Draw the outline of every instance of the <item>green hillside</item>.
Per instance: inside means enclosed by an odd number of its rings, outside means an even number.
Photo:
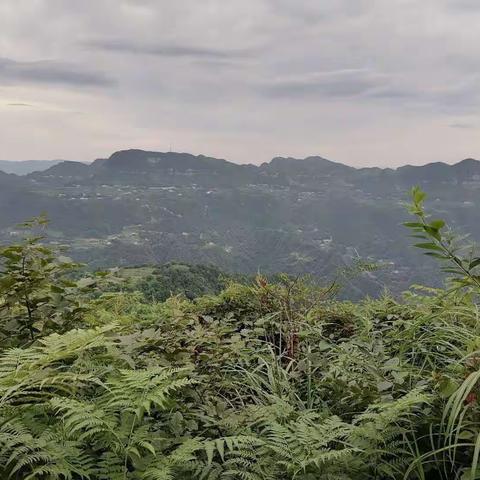
[[[293,275],[312,275],[319,279],[331,279],[339,268],[346,268],[361,260],[382,265],[381,269],[364,274],[361,282],[348,287],[349,298],[356,299],[366,294],[379,295],[386,286],[397,294],[413,283],[427,283],[439,278],[437,265],[432,261],[420,261],[420,255],[414,252],[404,234],[401,223],[409,219],[402,204],[407,200],[406,192],[412,185],[419,184],[430,193],[430,208],[439,216],[451,218],[458,230],[480,236],[480,216],[475,206],[480,200],[480,162],[468,159],[453,165],[434,163],[420,167],[406,166],[395,169],[365,168],[357,169],[319,157],[309,157],[304,159],[276,158],[261,165],[240,165],[220,159],[183,153],[124,150],[89,164],[77,162],[62,162],[46,170],[23,176],[0,174],[0,241],[7,242],[14,240],[17,234],[16,224],[46,211],[51,221],[46,233],[49,241],[68,246],[73,258],[94,268],[127,267],[134,265],[161,265],[171,262],[212,265],[227,273],[253,275],[259,271],[267,275],[283,272]]]
[[[354,303],[336,300],[337,283],[319,285],[299,276],[277,275],[275,281],[260,275],[242,282],[222,277],[217,269],[173,263],[157,269],[146,267],[83,275],[80,266],[43,242],[42,231],[47,225],[42,217],[22,226],[23,240],[0,249],[0,478],[20,480],[71,480],[302,479],[473,479],[479,477],[480,408],[478,397],[480,330],[477,301],[480,290],[479,257],[447,229],[445,223],[424,213],[424,192],[414,188],[410,210],[416,219],[406,225],[416,237],[417,247],[440,262],[449,278],[444,289],[414,286],[399,300],[387,295]],[[135,289],[146,282],[154,296]],[[162,298],[167,288],[177,295]]]

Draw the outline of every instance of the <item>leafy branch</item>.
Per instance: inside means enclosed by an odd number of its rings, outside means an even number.
[[[410,236],[422,240],[413,246],[423,250],[426,255],[436,258],[442,261],[448,262],[448,266],[442,268],[443,271],[452,275],[451,279],[456,285],[455,289],[466,287],[480,288],[480,276],[477,272],[477,267],[480,266],[480,257],[473,255],[474,249],[471,245],[462,244],[462,239],[452,233],[448,228],[444,220],[440,219],[430,219],[430,215],[425,211],[424,203],[427,196],[418,186],[412,188],[410,193],[411,197],[411,202],[408,206],[409,212],[418,218],[416,222],[405,222],[404,225],[412,230],[413,234]],[[470,254],[465,255],[466,250],[470,250]]]

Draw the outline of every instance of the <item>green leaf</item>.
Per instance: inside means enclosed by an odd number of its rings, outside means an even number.
[[[438,253],[432,252],[425,252],[425,255],[431,256],[442,260],[447,260],[449,259],[446,255]]]
[[[215,442],[217,450],[223,462],[224,459],[224,443],[223,439],[217,439]]]
[[[426,193],[422,191],[420,187],[416,186],[412,188],[411,193],[413,200],[416,204],[420,204],[421,203],[426,199],[427,195]]]
[[[382,392],[387,390],[393,387],[393,383],[389,381],[382,381],[377,384],[377,388],[379,392]]]
[[[425,240],[429,239],[424,235],[420,234],[411,234],[413,235],[408,235],[412,238],[417,238]]]
[[[404,221],[403,226],[410,228],[423,228],[424,225],[422,223],[416,222],[405,222]]]
[[[480,265],[480,257],[478,257],[474,259],[469,263],[468,269],[472,269]]]
[[[398,367],[400,360],[398,357],[394,357],[392,358],[391,358],[384,364],[384,368],[389,369]]]
[[[430,227],[436,230],[439,230],[445,226],[445,221],[444,221],[440,219],[438,219],[431,221],[429,224]]]
[[[437,240],[440,241],[441,239],[441,235],[437,229],[431,227],[426,225],[426,226],[423,227],[426,232],[431,236]]]
[[[86,277],[81,279],[77,282],[77,283],[78,288],[85,288],[91,286],[95,284],[95,280],[91,278]]]
[[[205,453],[206,451],[208,465],[211,465],[213,461],[213,457],[215,448],[215,445],[213,441],[212,441],[205,443]]]
[[[423,249],[432,250],[443,252],[444,250],[440,247],[437,245],[433,243],[418,243],[414,245],[415,247]]]
[[[455,382],[450,379],[445,379],[440,383],[439,388],[439,393],[440,393],[442,397],[447,398],[451,396],[458,389],[459,385]]]
[[[453,267],[446,267],[441,270],[445,272],[445,273],[462,274],[463,274],[463,271],[461,269]]]

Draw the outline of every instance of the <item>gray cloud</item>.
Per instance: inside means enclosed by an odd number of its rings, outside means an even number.
[[[12,59],[4,58],[0,58],[0,83],[10,84],[19,82],[24,83],[47,84],[61,84],[73,87],[105,87],[113,85],[114,81],[103,73],[90,71],[82,67],[76,66],[68,63],[45,60],[39,61],[16,61]]]
[[[26,103],[15,102],[13,103],[7,103],[7,106],[14,107],[34,107],[34,105]]]
[[[310,73],[302,75],[288,76],[260,85],[259,89],[263,94],[277,98],[282,97],[290,98],[301,97],[321,96],[326,97],[350,97],[364,95],[369,93],[373,93],[379,89],[388,85],[389,81],[388,76],[376,74],[367,70],[361,69],[348,69],[336,71]]]
[[[170,45],[152,44],[135,42],[122,39],[96,39],[84,42],[85,45],[92,48],[119,53],[150,55],[162,57],[186,57],[198,59],[213,60],[228,60],[244,58],[250,54],[247,50],[232,50],[181,45]]]
[[[465,11],[469,12],[474,11],[480,11],[480,3],[476,0],[447,0],[447,5],[450,9],[455,10]]]
[[[307,25],[330,21],[332,17],[341,17],[352,18],[369,12],[373,7],[371,0],[356,0],[352,2],[351,0],[305,0],[294,2],[290,0],[267,0],[273,12],[277,12],[286,15],[291,18],[301,20]]]

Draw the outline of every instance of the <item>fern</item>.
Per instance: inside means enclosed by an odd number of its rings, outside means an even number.
[[[42,340],[41,344],[19,352],[18,349],[7,351],[0,359],[0,381],[2,424],[0,432],[2,474],[27,479],[73,479],[82,478],[103,479],[158,478],[180,465],[190,466],[193,452],[200,448],[198,441],[186,440],[171,449],[171,442],[165,442],[165,435],[160,428],[162,411],[174,406],[173,395],[192,383],[185,369],[152,368],[132,370],[118,367],[124,364],[112,341],[107,335],[111,327],[87,331],[72,331],[64,335],[53,335]]]

